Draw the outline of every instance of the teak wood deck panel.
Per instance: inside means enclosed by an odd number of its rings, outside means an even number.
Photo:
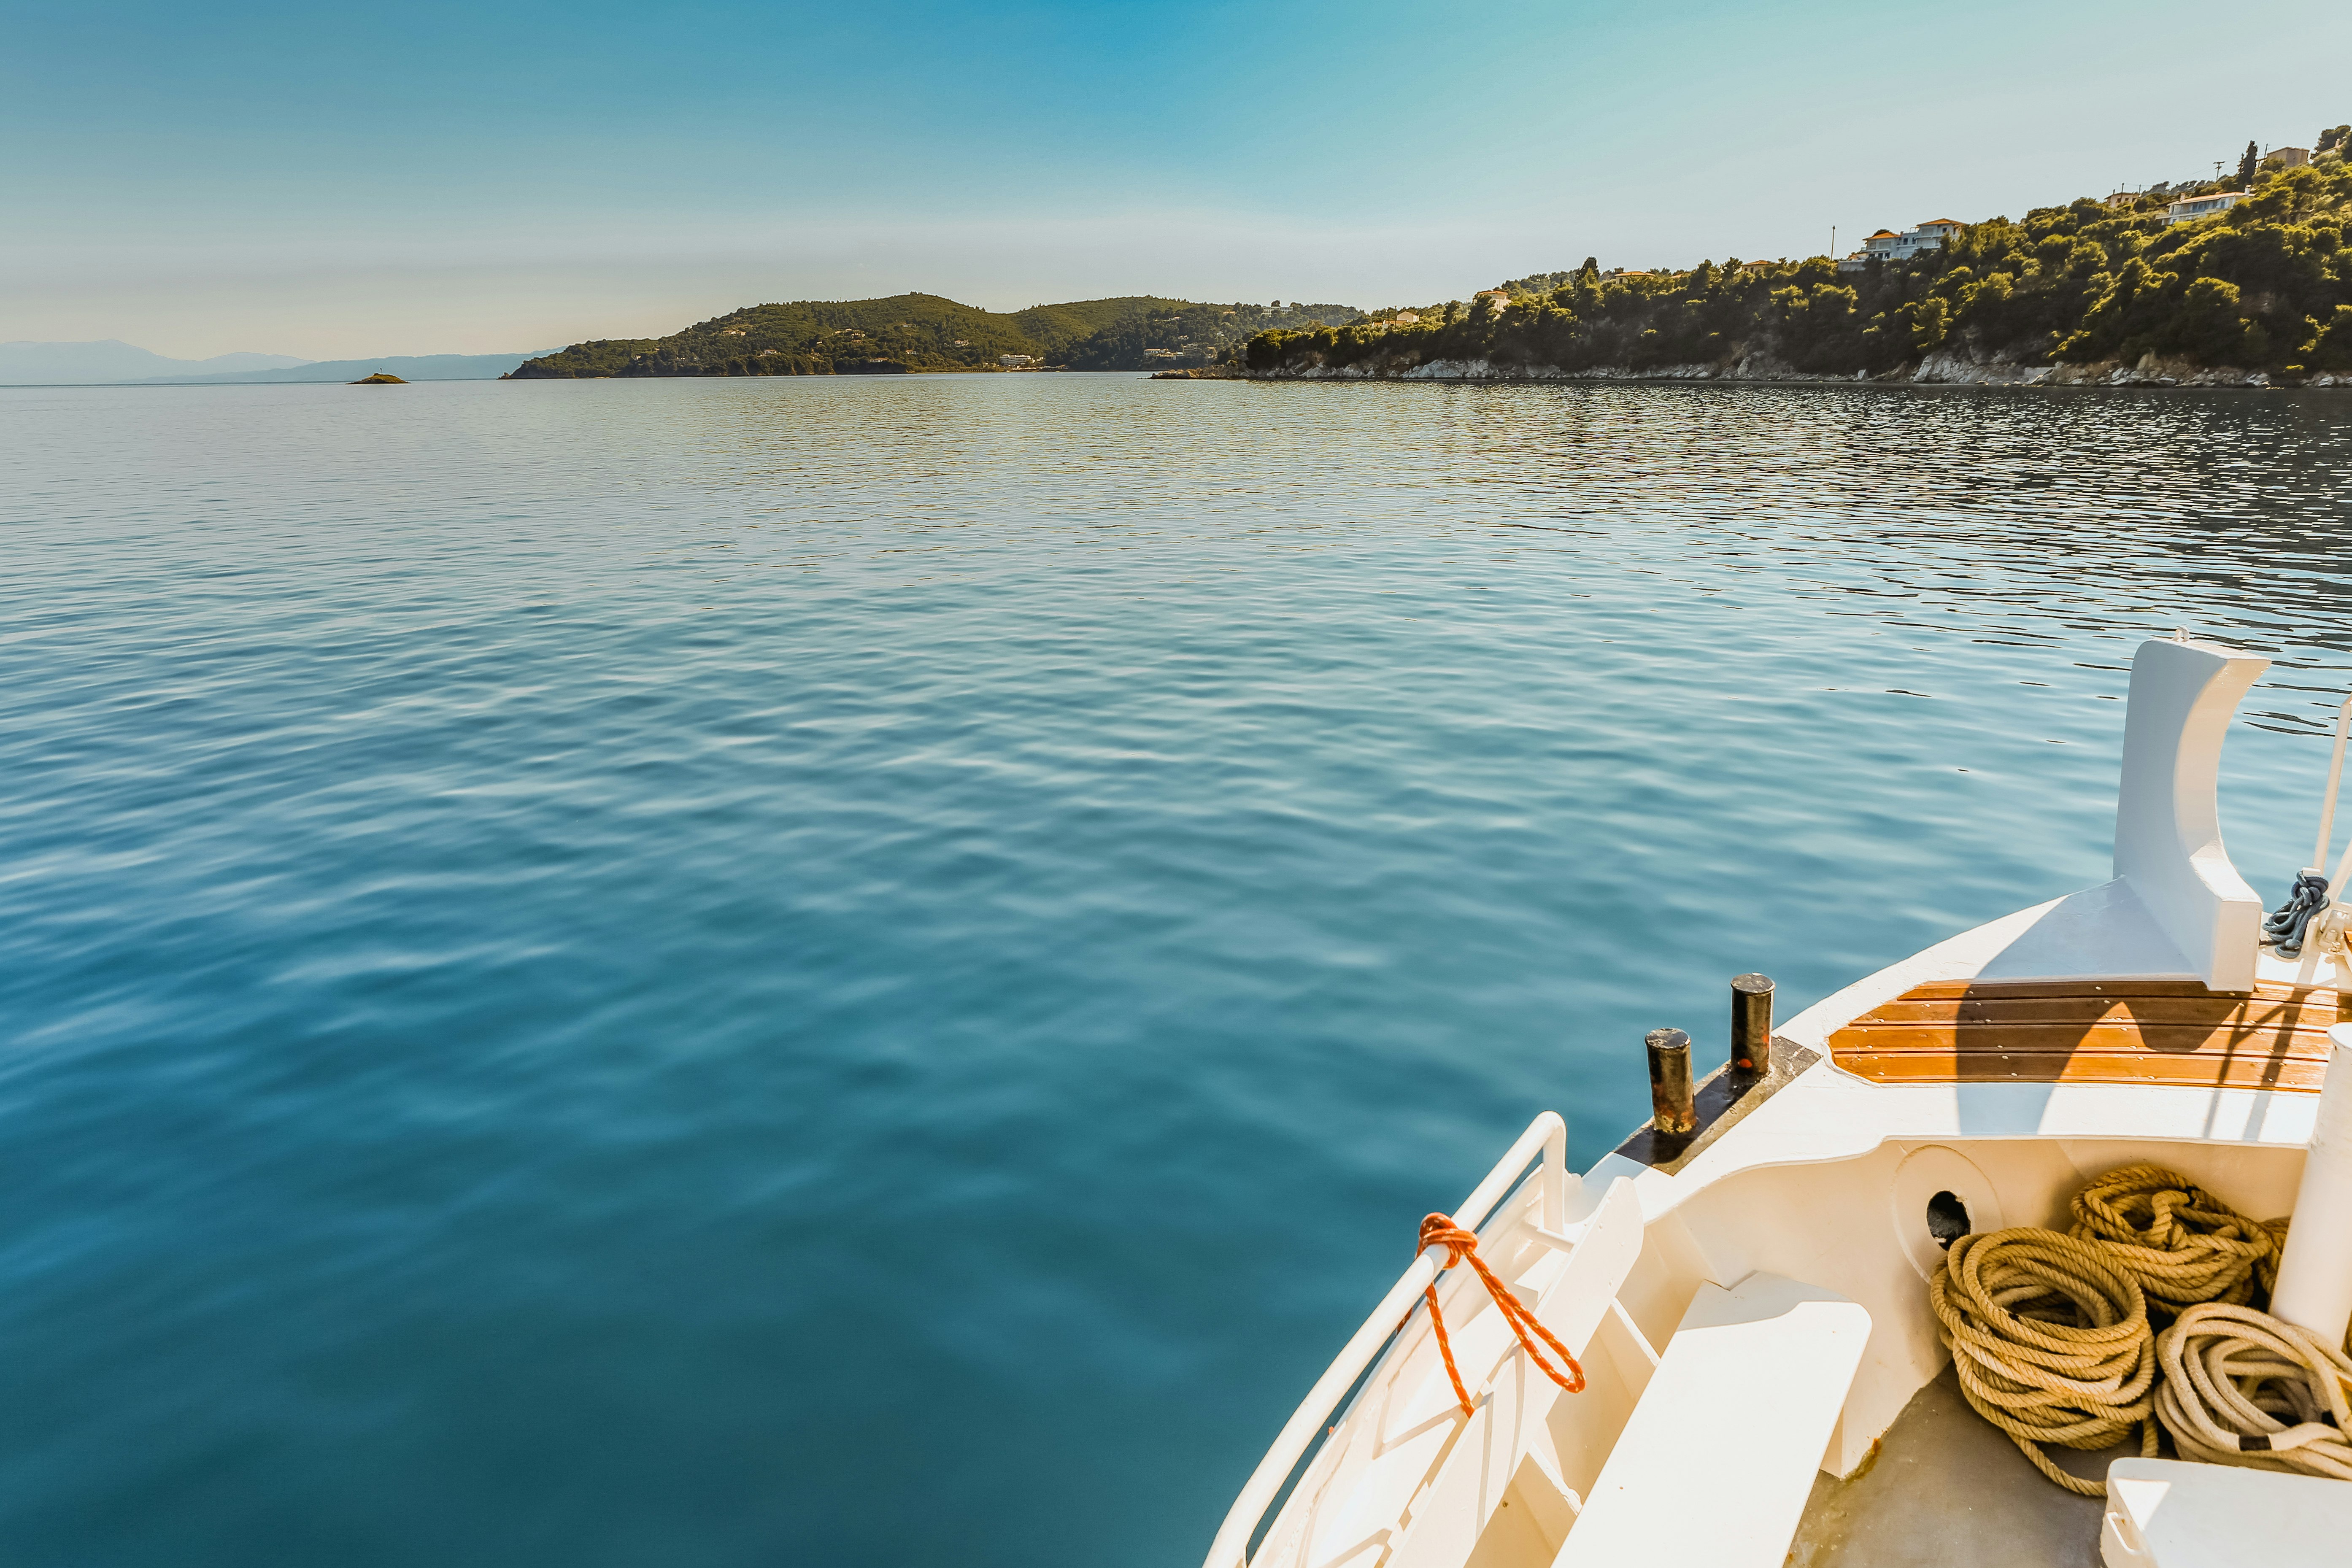
[[[2261,983],[2252,994],[2216,993],[2195,982],[1948,982],[1926,983],[1864,1015],[1830,1036],[1830,1054],[1838,1068],[1884,1082],[2120,1082],[2317,1091],[2328,1062],[2328,1027],[2348,1017],[2337,991]]]

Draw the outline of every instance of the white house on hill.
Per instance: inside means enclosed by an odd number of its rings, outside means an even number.
[[[2175,224],[2195,221],[2231,208],[2245,198],[2245,192],[2229,192],[2193,197],[2170,203],[2168,209],[2168,224]]]
[[[1841,271],[1860,271],[1871,259],[1904,260],[1937,248],[1966,226],[1957,220],[1941,219],[1923,222],[1910,231],[1901,233],[1882,229],[1866,238],[1864,248],[1840,260]]]

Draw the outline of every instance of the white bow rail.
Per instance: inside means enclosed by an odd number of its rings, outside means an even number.
[[[1317,1382],[1283,1428],[1234,1503],[1207,1554],[1203,1568],[1246,1568],[1250,1538],[1332,1410],[1401,1327],[1438,1272],[1438,1258],[1426,1252],[1419,1254]],[[1543,1228],[1558,1234],[1566,1224],[1570,1191],[1564,1121],[1554,1111],[1540,1112],[1454,1215],[1456,1225],[1476,1231],[1514,1187],[1531,1159],[1540,1152],[1539,1191]]]

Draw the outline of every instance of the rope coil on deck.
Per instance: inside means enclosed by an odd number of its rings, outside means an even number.
[[[2214,1302],[2189,1307],[2157,1342],[2164,1376],[2157,1399],[2157,1415],[2185,1458],[2352,1480],[2352,1360],[2305,1329],[2246,1307]]]
[[[2073,1237],[2106,1242],[2114,1263],[2133,1272],[2157,1312],[2168,1317],[2181,1308],[2211,1300],[2242,1306],[2252,1300],[2258,1284],[2266,1296],[2275,1279],[2280,1239],[2267,1226],[2241,1214],[2181,1174],[2145,1162],[2121,1167],[2088,1184],[2073,1198]]]
[[[2281,958],[2300,958],[2307,930],[2314,919],[2328,907],[2329,879],[2308,868],[2299,872],[2282,908],[2266,915],[2262,926],[2263,941],[2273,945]]]
[[[2143,1457],[2156,1458],[2159,1425],[2185,1458],[2352,1479],[2352,1360],[2310,1333],[2254,1309],[2274,1287],[2287,1222],[2252,1220],[2177,1172],[2142,1162],[2115,1169],[2089,1183],[2073,1197],[2071,1233],[2026,1226],[1955,1239],[1928,1291],[1970,1405],[2011,1436],[2044,1476],[2079,1495],[2104,1496],[2104,1483],[2072,1476],[2052,1462],[2043,1445],[2097,1450],[2119,1441],[2137,1424]],[[2158,1335],[2151,1316],[2176,1320]]]
[[[1930,1300],[1969,1404],[2006,1434],[2047,1478],[2080,1496],[2105,1496],[2105,1484],[2070,1475],[2046,1455],[2047,1446],[2094,1451],[2111,1447],[2138,1426],[2143,1457],[2156,1457],[2158,1445],[2152,1391],[2157,1364],[2145,1294],[2136,1275],[2114,1262],[2107,1244],[2037,1227],[2012,1228],[1957,1237],[1929,1284]]]
[[[1448,1257],[1440,1267],[1440,1273],[1466,1259],[1474,1268],[1532,1361],[1559,1387],[1570,1394],[1580,1392],[1587,1384],[1580,1364],[1493,1272],[1477,1253],[1477,1237],[1443,1213],[1431,1213],[1423,1221],[1416,1254],[1436,1245],[1447,1247]],[[1465,1418],[1475,1414],[1475,1406],[1458,1373],[1433,1280],[1424,1292],[1441,1357]],[[1566,1369],[1565,1374],[1554,1367],[1530,1336],[1530,1331],[1556,1352]]]

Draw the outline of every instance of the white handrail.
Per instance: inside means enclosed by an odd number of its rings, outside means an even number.
[[[2339,711],[2330,767],[2325,790],[2316,847],[2310,865],[2313,871],[2324,873],[2327,866],[2326,857],[2332,837],[2333,819],[2346,756],[2347,731],[2352,731],[2352,695],[2347,695]]]
[[[1419,1296],[1435,1279],[1437,1264],[1428,1253],[1422,1253],[1386,1294],[1302,1401],[1236,1499],[1209,1550],[1203,1568],[1246,1568],[1249,1538],[1329,1413],[1395,1332]],[[1567,1223],[1566,1126],[1558,1112],[1541,1112],[1454,1215],[1456,1225],[1474,1231],[1484,1223],[1540,1148],[1543,1163],[1538,1175],[1544,1226],[1556,1233]]]

